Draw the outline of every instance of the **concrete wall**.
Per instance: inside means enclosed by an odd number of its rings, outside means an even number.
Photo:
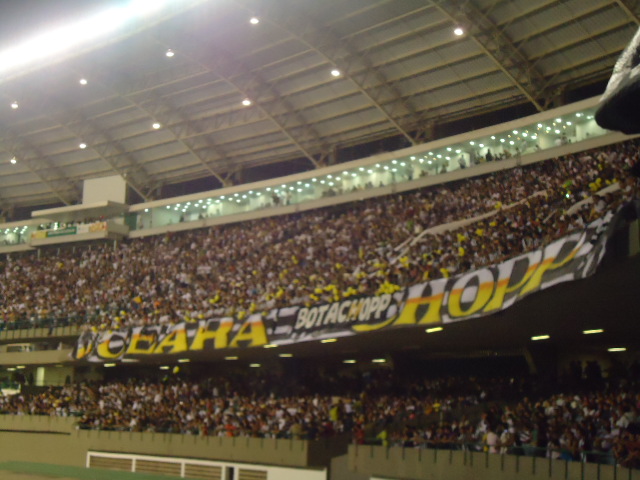
[[[122,203],[126,203],[126,199],[127,185],[125,180],[119,175],[88,179],[84,180],[83,187],[83,204],[89,204],[107,200]]]
[[[77,326],[69,326],[65,327],[59,327],[51,329],[47,328],[37,328],[13,330],[5,330],[0,332],[0,343],[22,343],[28,340],[46,339],[49,340],[58,338],[79,337],[82,329]]]
[[[63,349],[61,350],[46,350],[27,352],[8,352],[0,353],[0,365],[14,365],[18,364],[27,365],[38,365],[57,364],[70,361],[71,349]]]
[[[330,458],[335,455],[337,445],[342,445],[342,455],[347,451],[344,442],[264,439],[248,438],[204,437],[188,435],[78,430],[74,427],[77,419],[71,418],[36,416],[0,415],[0,461],[34,461],[59,465],[84,466],[87,450],[160,456],[182,457],[296,467],[314,467],[328,465]]]
[[[353,445],[349,447],[349,469],[359,474],[366,474],[373,478],[382,478],[392,480],[514,480],[540,480],[544,479],[563,480],[611,480],[615,479],[640,480],[640,471],[607,465],[563,461],[532,457],[520,457],[512,455],[500,455],[477,452],[417,449],[390,448],[373,446],[357,446]]]

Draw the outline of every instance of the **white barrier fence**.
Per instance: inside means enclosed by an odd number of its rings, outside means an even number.
[[[183,478],[210,480],[327,480],[327,469],[310,469],[236,463],[191,459],[105,452],[87,451],[86,467],[104,469],[172,476]]]

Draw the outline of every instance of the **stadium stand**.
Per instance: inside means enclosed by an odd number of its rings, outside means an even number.
[[[0,313],[4,328],[87,324],[102,329],[220,317],[243,318],[253,313],[291,305],[312,305],[359,295],[389,293],[421,281],[441,278],[495,264],[547,244],[616,209],[635,195],[635,187],[627,172],[639,160],[634,140],[599,151],[585,152],[529,166],[400,195],[394,195],[328,209],[238,224],[121,242],[113,250],[95,246],[76,246],[5,257],[0,292],[5,300]],[[463,227],[432,233],[434,227],[467,219]],[[620,181],[623,185],[612,193],[597,195],[599,191]],[[567,215],[566,210],[576,203],[582,206]]]
[[[10,120],[0,108],[0,144],[9,156],[0,169],[0,349],[0,471],[59,473],[71,465],[133,473],[214,480],[582,479],[636,478],[640,469],[640,368],[634,318],[640,303],[624,292],[640,286],[635,255],[640,252],[640,140],[599,128],[594,99],[550,109],[588,95],[640,15],[629,2],[604,0],[532,3],[527,1],[335,2],[315,22],[306,20],[303,2],[213,2],[190,0],[169,8],[166,2],[124,2],[110,18],[113,38],[96,42],[102,58],[91,61],[83,46],[56,61],[44,55],[36,68],[28,56],[0,54]],[[564,41],[564,23],[580,28],[604,52],[595,56]],[[625,131],[628,122],[607,109],[603,118]],[[70,93],[67,76],[87,71],[72,82],[82,93]],[[608,31],[595,33],[588,22],[593,16]],[[634,109],[616,96],[615,105],[633,116]],[[528,39],[550,44],[534,54]],[[238,18],[249,14],[248,31],[238,27]],[[49,51],[41,39],[36,37],[33,51]],[[638,59],[627,51],[626,69]],[[553,23],[554,36],[539,26]]]

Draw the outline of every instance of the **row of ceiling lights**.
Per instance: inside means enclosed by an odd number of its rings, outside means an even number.
[[[340,70],[334,67],[329,73],[334,77],[340,77],[342,74]],[[253,103],[250,98],[246,97],[241,101],[242,105],[247,107],[252,105]],[[460,36],[464,34],[464,30],[460,27],[456,27],[454,30],[454,35]],[[176,55],[172,49],[168,49],[165,53],[165,57],[172,58]],[[259,18],[255,17],[251,17],[249,21],[250,24],[255,25],[259,24],[260,22]],[[20,107],[18,101],[13,101],[10,105],[12,109],[16,110]],[[79,81],[80,85],[85,86],[88,84],[87,78],[82,77]],[[161,124],[155,121],[152,125],[153,130],[161,128]],[[83,142],[79,144],[79,148],[83,149],[87,148],[87,144]],[[11,164],[17,164],[15,157],[11,159]]]

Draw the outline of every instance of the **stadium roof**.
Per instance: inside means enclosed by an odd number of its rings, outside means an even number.
[[[531,113],[562,104],[564,92],[607,80],[616,59],[640,23],[640,6],[628,0],[193,0],[179,2],[166,0],[167,9],[132,22],[107,37],[89,40],[62,54],[39,59],[37,64],[11,70],[0,69],[0,209],[53,204],[74,204],[80,202],[83,179],[120,174],[142,200],[160,197],[164,185],[204,178],[209,190],[229,183],[311,169],[336,161],[336,151],[390,137],[401,139],[396,148],[426,141],[441,124],[517,105],[529,105]],[[0,60],[8,47],[54,27],[79,18],[78,2],[68,1],[64,10],[36,11],[23,6],[3,16],[2,24],[31,14],[39,21],[3,30]],[[456,26],[464,30],[461,36],[454,33]],[[106,8],[114,2],[98,2]],[[53,15],[50,23],[42,15]]]

